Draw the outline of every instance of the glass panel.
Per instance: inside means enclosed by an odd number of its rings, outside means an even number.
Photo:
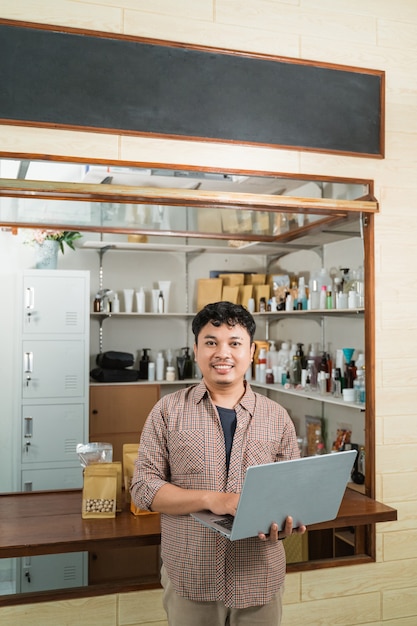
[[[343,179],[296,176],[292,177],[277,174],[265,175],[209,171],[200,171],[166,167],[123,167],[112,165],[96,165],[34,160],[24,160],[2,159],[0,163],[0,178],[44,181],[73,182],[96,184],[110,184],[116,186],[191,189],[203,191],[215,191],[310,198],[314,197],[355,200],[369,195],[369,182]]]
[[[136,233],[190,237],[207,237],[216,239],[240,239],[244,241],[274,241],[284,236],[291,237],[303,230],[334,219],[324,215],[238,209],[222,209],[214,207],[193,207],[122,203],[111,203],[33,198],[0,197],[0,221],[2,225],[15,224],[28,227],[42,226],[54,229],[91,230],[105,232]]]

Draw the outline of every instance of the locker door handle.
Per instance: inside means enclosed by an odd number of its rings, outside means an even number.
[[[24,372],[27,373],[32,373],[33,371],[33,352],[25,352],[24,355]]]
[[[32,380],[30,374],[34,373],[33,372],[33,352],[28,352],[24,353],[24,372],[26,375],[26,386],[29,386],[30,381]]]
[[[29,557],[25,557],[24,564],[24,575],[28,583],[31,583],[31,576],[30,572],[31,562],[31,558]]]
[[[30,416],[28,416],[24,418],[24,437],[27,438],[31,438],[33,435],[33,418]]]
[[[31,317],[34,311],[34,301],[35,303],[34,294],[34,288],[32,287],[27,287],[25,291],[25,309],[28,323],[30,323]]]

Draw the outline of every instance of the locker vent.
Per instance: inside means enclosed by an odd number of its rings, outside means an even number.
[[[79,377],[75,374],[67,374],[65,377],[65,389],[68,390],[77,390],[78,378]]]
[[[69,454],[72,455],[75,453],[76,449],[77,442],[73,439],[65,439],[64,448],[65,454]]]
[[[70,326],[75,327],[78,325],[78,312],[74,311],[67,311],[66,314],[66,318],[65,320],[66,326]]]
[[[72,581],[76,580],[76,575],[77,573],[76,568],[73,564],[72,566],[69,565],[64,567],[63,578],[64,576],[64,581]]]

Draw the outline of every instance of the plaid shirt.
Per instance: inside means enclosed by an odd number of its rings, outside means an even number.
[[[140,447],[131,489],[133,501],[143,509],[150,509],[155,494],[167,481],[185,489],[197,489],[240,493],[247,466],[297,458],[299,454],[294,426],[285,409],[265,396],[253,392],[248,383],[244,395],[236,407],[237,422],[231,454],[229,470],[227,474],[224,435],[217,411],[211,400],[205,384],[201,383],[165,396],[152,409],[142,433]],[[162,559],[172,584],[178,594],[194,601],[221,601],[228,607],[240,608],[267,604],[283,584],[285,575],[285,554],[282,542],[273,543],[260,541],[257,537],[232,542],[198,523],[189,515],[173,515],[161,514],[161,549]]]

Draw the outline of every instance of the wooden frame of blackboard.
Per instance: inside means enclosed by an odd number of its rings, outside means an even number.
[[[384,156],[385,109],[384,105],[385,75],[383,71],[231,50],[64,27],[5,20],[0,20],[0,53],[2,57],[3,84],[8,86],[0,92],[0,123],[145,136],[251,145],[379,158]]]

